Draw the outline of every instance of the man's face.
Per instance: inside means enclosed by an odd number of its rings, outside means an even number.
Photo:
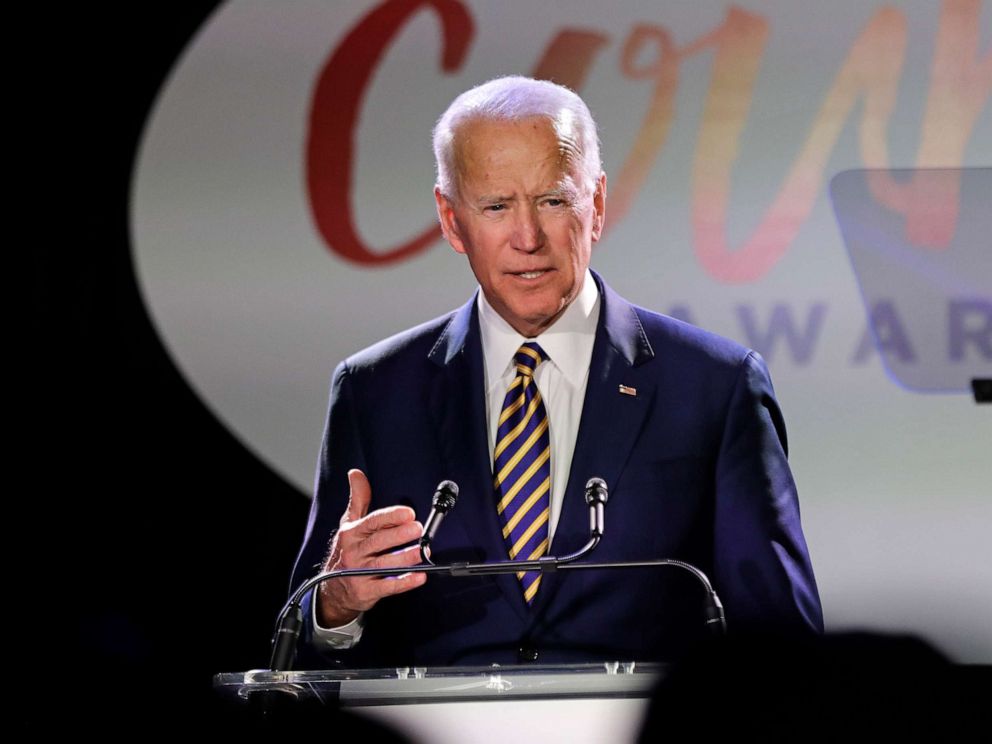
[[[577,143],[567,136],[559,137],[549,120],[539,117],[514,122],[479,120],[463,123],[455,133],[455,146],[459,191],[457,198],[448,199],[435,189],[439,216],[445,236],[457,252],[465,254],[489,303],[513,328],[526,337],[536,336],[552,324],[581,290],[593,243],[600,238],[605,214],[606,179],[604,174],[592,185],[583,173]]]

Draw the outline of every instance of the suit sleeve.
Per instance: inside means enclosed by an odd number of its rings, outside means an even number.
[[[757,353],[751,351],[742,361],[728,407],[717,461],[714,550],[715,583],[726,607],[728,630],[823,631],[822,611],[806,543],[801,528],[797,489],[788,463],[785,426],[765,363]]]
[[[290,590],[294,590],[305,580],[316,575],[326,556],[330,540],[347,506],[349,492],[347,473],[352,468],[366,469],[354,408],[349,369],[343,361],[336,369],[332,379],[328,411],[315,479],[314,495],[303,544],[293,571]],[[340,652],[331,657],[323,653],[330,650],[326,645],[315,641],[313,621],[312,592],[306,595],[303,603],[304,625],[298,652],[300,667],[326,667],[329,660],[346,658],[347,652]]]

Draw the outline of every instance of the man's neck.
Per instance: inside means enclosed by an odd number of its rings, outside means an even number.
[[[585,273],[582,289],[553,321],[532,335],[525,334],[512,326],[492,305],[486,297],[484,291],[480,289],[477,306],[482,324],[501,334],[514,334],[523,340],[535,340],[549,333],[594,331],[596,322],[589,320],[596,309],[599,294],[597,286],[588,268]]]

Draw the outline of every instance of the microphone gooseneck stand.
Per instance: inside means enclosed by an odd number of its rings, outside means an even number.
[[[608,498],[607,484],[600,478],[592,478],[586,484],[585,499],[590,508],[590,539],[580,550],[561,557],[547,556],[533,560],[505,560],[486,563],[458,562],[446,565],[434,565],[426,552],[443,518],[453,507],[458,494],[458,486],[449,480],[440,483],[434,495],[432,510],[425,525],[424,534],[420,541],[422,564],[400,568],[386,569],[365,568],[341,569],[320,574],[303,582],[280,611],[272,643],[273,647],[269,671],[291,671],[296,646],[303,622],[302,601],[307,592],[324,581],[353,577],[384,577],[415,573],[467,576],[490,575],[531,571],[546,573],[570,570],[615,569],[672,566],[691,572],[705,589],[705,623],[712,634],[723,635],[727,629],[722,605],[707,576],[693,565],[674,559],[662,559],[601,563],[575,563],[595,549],[604,534],[604,508]]]

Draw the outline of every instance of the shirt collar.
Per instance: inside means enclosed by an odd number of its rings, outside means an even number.
[[[517,332],[494,310],[481,290],[478,294],[478,307],[483,354],[485,363],[487,389],[491,390],[494,385],[501,385],[502,378],[511,366],[514,354],[525,341],[536,341],[546,353],[550,360],[573,386],[579,387],[585,379],[591,358],[599,316],[601,299],[594,280],[587,268],[581,291],[554,324],[537,337],[528,339]]]

